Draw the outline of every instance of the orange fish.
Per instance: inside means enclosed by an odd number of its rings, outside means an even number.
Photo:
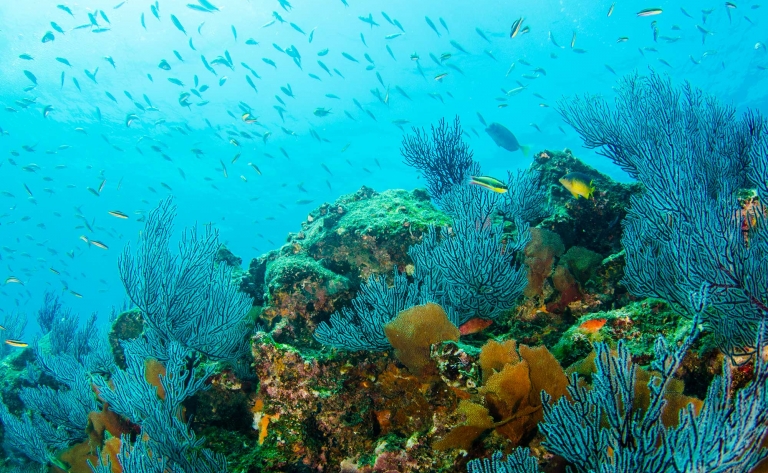
[[[459,327],[460,335],[467,335],[477,333],[482,331],[494,322],[491,320],[479,318],[475,318],[466,322]]]
[[[592,334],[596,333],[607,323],[607,319],[603,318],[595,319],[588,320],[582,323],[578,327],[578,329],[583,332]]]

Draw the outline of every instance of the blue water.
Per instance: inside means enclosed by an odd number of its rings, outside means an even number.
[[[768,6],[740,2],[731,10],[721,1],[618,1],[609,18],[610,1],[375,1],[293,0],[290,12],[274,1],[217,0],[220,12],[204,13],[187,8],[186,1],[160,1],[159,20],[152,15],[149,1],[67,3],[75,17],[58,8],[56,1],[0,2],[0,103],[17,111],[0,111],[0,184],[0,230],[0,318],[15,311],[34,313],[45,291],[56,291],[66,305],[84,314],[123,305],[125,297],[117,272],[117,257],[142,228],[140,217],[171,193],[179,210],[176,228],[212,222],[229,248],[246,261],[280,245],[314,207],[365,185],[380,190],[420,186],[417,173],[403,164],[398,150],[404,132],[458,115],[485,174],[503,176],[506,170],[528,165],[530,158],[498,148],[484,132],[477,115],[503,124],[534,150],[570,148],[585,161],[619,180],[628,178],[593,151],[581,149],[579,137],[562,122],[555,108],[558,97],[585,92],[609,95],[619,75],[651,68],[668,73],[676,83],[686,80],[740,109],[768,110],[768,28]],[[190,109],[179,105],[179,94],[194,87],[195,77],[210,88],[199,97],[190,96]],[[229,53],[235,69],[213,64],[217,77],[203,67],[201,53],[209,61]],[[509,38],[510,25],[522,16],[531,33]],[[302,70],[272,43],[284,49],[294,46],[300,52]],[[244,123],[238,102],[250,105],[258,124]],[[372,88],[388,94],[376,77],[377,71],[390,90],[386,105],[371,93]],[[101,9],[111,22],[96,14],[99,27],[76,29]],[[386,21],[381,12],[399,21],[406,33],[391,40],[384,36],[402,32]],[[635,13],[650,6],[664,9],[660,15],[639,18]],[[238,136],[239,148],[230,143],[227,131],[248,132],[254,139]],[[251,77],[258,93],[246,83],[246,62],[261,78]],[[286,104],[283,122],[275,108],[277,94]],[[158,111],[140,111],[133,100],[147,109],[144,93]],[[441,66],[428,57],[451,53]],[[312,114],[319,106],[332,111],[323,118]],[[179,19],[187,35],[172,25],[171,13]],[[87,243],[80,236],[106,244],[107,250]],[[524,91],[510,97],[502,93],[524,85]],[[130,218],[118,220],[107,212],[122,211]],[[372,13],[374,28],[358,18]],[[23,70],[33,73],[38,86],[25,92],[33,83]],[[163,58],[172,66],[169,72],[157,67]],[[16,104],[24,98],[34,100],[26,109]],[[97,68],[96,84],[84,74]],[[271,24],[274,10],[286,21]],[[295,99],[280,92],[289,83]],[[425,15],[435,23],[439,36],[427,25]],[[53,32],[54,41],[41,42],[47,31]],[[331,69],[331,76],[319,67],[318,58]],[[129,128],[125,123],[130,113],[138,115]],[[424,77],[410,56],[416,52]],[[659,39],[653,40],[652,21],[656,22]],[[1,285],[10,276],[24,282]],[[182,80],[184,87],[169,83],[168,77]],[[352,103],[355,98],[376,120]],[[51,25],[51,20],[66,31],[61,35]],[[449,41],[453,40],[468,52],[459,52]],[[342,56],[342,51],[359,60],[358,64]],[[366,52],[375,64],[368,72]],[[433,78],[444,71],[449,74],[439,82]],[[270,131],[266,144],[257,136]],[[46,105],[54,107],[45,118],[43,112]],[[407,120],[402,130],[392,123]],[[274,60],[276,69],[261,59]],[[55,60],[64,57],[72,67]],[[324,141],[311,137],[313,129]],[[252,37],[259,45],[245,44]]]

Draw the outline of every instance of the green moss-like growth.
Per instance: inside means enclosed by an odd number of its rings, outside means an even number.
[[[663,335],[671,340],[681,340],[690,330],[690,322],[682,318],[662,301],[654,299],[648,299],[631,303],[619,309],[592,313],[581,318],[567,330],[551,351],[564,367],[584,357],[592,351],[592,344],[596,342],[608,342],[612,344],[623,338],[635,361],[642,365],[647,365],[654,359],[653,346],[658,335]]]
[[[582,247],[574,246],[569,249],[560,259],[560,264],[565,265],[578,282],[583,285],[590,279],[602,262],[603,258],[600,254]]]
[[[450,223],[448,217],[433,206],[424,190],[389,190],[379,194],[366,186],[355,193],[342,196],[332,204],[325,203],[311,212],[303,223],[301,232],[290,234],[285,245],[252,261],[240,284],[242,290],[254,297],[254,304],[264,306],[260,318],[278,341],[314,349],[316,345],[311,335],[318,323],[325,320],[351,300],[359,286],[372,275],[384,274],[390,276],[394,269],[409,272],[411,261],[407,254],[408,249],[419,241],[429,225],[442,225]]]

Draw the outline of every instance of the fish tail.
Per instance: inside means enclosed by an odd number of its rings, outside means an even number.
[[[522,152],[525,157],[529,157],[530,155],[531,149],[530,145],[520,145],[520,148]]]

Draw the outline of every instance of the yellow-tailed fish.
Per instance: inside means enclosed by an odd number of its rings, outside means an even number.
[[[578,172],[572,172],[559,179],[559,181],[573,196],[575,198],[583,197],[587,199],[591,198],[595,190],[592,177],[586,174]]]
[[[508,189],[507,185],[501,181],[495,178],[487,176],[472,176],[470,182],[472,184],[480,186],[488,189],[494,192],[499,193],[506,193]]]
[[[6,338],[5,343],[10,346],[20,348],[24,348],[28,346],[28,343],[18,340],[11,339],[7,339]]]

